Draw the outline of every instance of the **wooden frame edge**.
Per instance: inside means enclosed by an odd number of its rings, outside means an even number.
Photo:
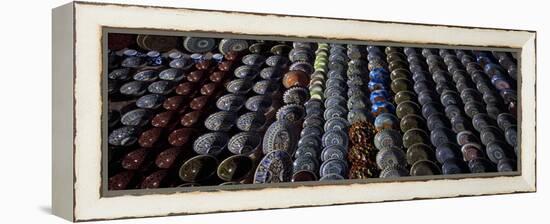
[[[75,221],[74,210],[75,203],[74,196],[74,147],[73,143],[74,131],[74,91],[73,87],[74,65],[74,3],[69,3],[52,9],[52,213],[69,221]]]

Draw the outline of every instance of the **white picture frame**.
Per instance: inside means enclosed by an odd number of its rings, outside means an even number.
[[[53,10],[53,172],[52,202],[54,214],[72,221],[80,221],[220,212],[358,203],[516,193],[536,191],[536,35],[535,31],[382,22],[345,19],[200,10],[178,8],[73,2]],[[210,191],[142,193],[138,194],[106,195],[102,189],[102,122],[103,110],[102,85],[103,59],[102,42],[105,28],[120,28],[154,30],[165,30],[173,32],[194,32],[201,31],[238,35],[279,36],[293,38],[320,38],[353,41],[389,42],[399,44],[419,44],[516,49],[520,58],[518,82],[519,106],[518,115],[520,144],[519,170],[518,175],[451,178],[363,183],[347,182],[343,184],[313,185],[303,185],[287,187],[269,187],[257,189],[238,189]]]

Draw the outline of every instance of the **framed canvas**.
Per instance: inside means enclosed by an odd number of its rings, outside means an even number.
[[[536,35],[535,31],[390,22],[129,5],[74,2],[53,9],[53,164],[52,197],[54,214],[72,221],[81,221],[330,205],[532,192],[536,191]]]

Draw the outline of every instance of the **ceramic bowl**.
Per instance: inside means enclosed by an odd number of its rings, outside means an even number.
[[[325,121],[324,126],[324,130],[327,131],[334,130],[338,130],[347,131],[350,125],[350,124],[346,119],[339,117],[334,117],[327,120]]]
[[[309,90],[303,87],[292,87],[284,92],[283,97],[283,102],[286,104],[296,104],[300,105],[304,104],[309,97]]]
[[[381,113],[376,117],[374,121],[374,125],[377,131],[380,131],[386,129],[397,129],[399,122],[398,118],[394,115],[390,113]]]
[[[144,60],[140,57],[128,57],[122,60],[121,64],[122,67],[131,68],[137,68],[143,65],[144,65]]]
[[[141,147],[151,148],[152,147],[156,146],[159,141],[161,136],[163,133],[163,129],[161,128],[152,128],[145,131],[143,131],[139,137],[138,142]]]
[[[404,176],[408,176],[409,174],[409,172],[404,168],[400,166],[393,166],[382,170],[379,177],[382,178],[398,178]]]
[[[140,96],[145,94],[147,90],[147,85],[145,82],[139,81],[131,81],[122,85],[119,89],[120,93],[124,94],[122,95],[133,96]]]
[[[370,95],[370,99],[371,103],[383,102],[389,100],[390,98],[390,96],[387,90],[381,89],[383,90],[378,90],[372,91]]]
[[[156,70],[150,69],[145,69],[140,71],[139,71],[135,73],[133,77],[135,81],[151,82],[156,80],[159,78],[159,74]]]
[[[266,94],[267,95],[271,94],[279,89],[279,85],[276,81],[268,80],[262,80],[257,82],[253,85],[252,90],[256,93],[262,95]]]
[[[374,140],[374,144],[376,148],[380,150],[387,149],[394,147],[401,147],[402,145],[402,139],[401,135],[398,130],[392,129],[385,129],[380,131],[375,135]]]
[[[288,72],[284,74],[283,79],[283,85],[287,88],[293,87],[294,86],[298,86],[307,87],[309,83],[309,79],[308,74],[300,70],[294,70]]]
[[[461,146],[462,146],[469,143],[479,143],[480,141],[476,135],[470,131],[463,131],[458,133],[457,133],[456,137],[457,143]]]
[[[270,50],[270,52],[276,55],[288,55],[288,54],[292,49],[293,48],[285,44],[276,44],[278,45],[274,45]]]
[[[464,161],[470,161],[476,159],[483,158],[485,157],[485,153],[484,153],[481,145],[477,143],[465,143],[461,148],[462,156]]]
[[[346,179],[344,177],[340,175],[335,173],[331,173],[321,177],[319,180],[322,181],[333,181]]]
[[[260,73],[256,67],[248,65],[244,65],[237,67],[234,72],[235,77],[239,78],[250,79],[254,79]]]
[[[297,157],[293,162],[293,172],[295,173],[299,171],[306,170],[312,172],[316,172],[318,168],[318,163],[317,158],[316,158],[309,156],[300,156],[302,157]]]
[[[460,153],[459,148],[460,147],[455,144],[450,142],[446,142],[436,147],[435,152],[436,158],[439,163],[443,163],[448,160],[451,159],[458,159]]]
[[[226,55],[230,52],[240,52],[248,49],[249,46],[248,41],[240,39],[229,39],[225,38],[227,39],[222,39],[219,44],[219,50],[222,54]]]
[[[340,145],[347,149],[349,141],[348,137],[347,132],[346,132],[342,130],[332,130],[325,132],[322,137],[322,141],[323,147],[327,147],[333,145]]]
[[[216,173],[218,165],[218,160],[214,156],[206,155],[200,155],[193,157],[188,160],[180,167],[179,172],[179,176],[182,181],[194,183],[203,181],[208,179]]]
[[[130,74],[131,70],[130,68],[117,68],[119,69],[115,69],[108,74],[108,78],[110,79],[117,80],[127,80],[130,78]]]
[[[337,174],[343,177],[347,176],[348,169],[348,165],[346,161],[341,159],[334,158],[325,161],[322,163],[319,169],[320,176],[323,177],[332,174]]]
[[[516,161],[515,161],[511,159],[503,159],[498,162],[497,167],[498,172],[508,172],[515,171],[516,169]]]
[[[216,43],[215,39],[211,38],[195,37],[186,37],[184,40],[183,45],[186,50],[193,53],[204,53],[210,51],[215,47]]]
[[[162,71],[158,74],[158,77],[163,80],[173,81],[177,82],[181,81],[184,77],[183,71],[182,69],[174,68],[169,68]]]
[[[259,67],[265,63],[266,59],[263,55],[252,53],[254,54],[249,54],[244,56],[241,61],[242,61],[243,64],[252,66]]]
[[[266,119],[263,113],[259,112],[249,112],[239,116],[239,117],[236,122],[236,126],[242,131],[248,132],[249,131],[258,131],[265,125]]]
[[[410,80],[406,78],[399,78],[395,79],[391,82],[390,87],[393,92],[396,93],[403,91],[408,91],[412,90],[412,84]]]
[[[500,141],[494,141],[486,145],[486,151],[488,159],[494,163],[498,163],[498,161],[509,158],[508,156],[509,152],[509,148],[504,142]]]
[[[295,61],[297,62],[293,62],[289,68],[290,71],[301,71],[305,73],[306,74],[311,74],[314,70],[313,66],[308,62],[304,61]]]
[[[408,165],[412,165],[418,161],[423,160],[433,160],[434,158],[434,150],[427,144],[421,143],[417,143],[407,148],[406,154],[406,158]]]
[[[231,93],[238,94],[246,94],[251,90],[253,86],[253,82],[247,79],[236,79],[231,81],[226,84],[226,90]]]
[[[337,105],[333,105],[327,108],[326,108],[323,114],[324,119],[327,120],[336,117],[346,118],[347,116],[348,110],[344,107]]]
[[[245,100],[243,96],[235,94],[230,93],[222,96],[216,101],[216,105],[218,109],[225,111],[229,111],[234,112],[239,110],[244,106]]]
[[[316,150],[320,150],[322,145],[321,138],[319,137],[321,136],[316,133],[311,133],[313,134],[303,135],[302,135],[297,144],[298,147],[302,147],[305,146],[314,148]]]
[[[422,176],[433,175],[437,175],[441,174],[441,170],[434,162],[427,160],[420,160],[413,164],[410,169],[410,175],[413,176]]]
[[[402,118],[400,122],[400,128],[403,133],[404,133],[411,129],[416,128],[424,129],[426,128],[426,124],[424,119],[420,116],[415,114],[410,114],[403,117]]]
[[[314,181],[318,179],[316,174],[315,173],[308,170],[301,170],[293,173],[291,180],[293,182],[301,182],[310,181]]]
[[[302,120],[305,116],[305,109],[302,105],[292,104],[288,104],[278,109],[276,116],[277,120],[285,120],[291,122],[296,122]]]
[[[128,146],[133,144],[138,141],[139,128],[134,126],[124,126],[119,128],[115,129],[109,134],[108,141],[110,145],[119,146]]]
[[[509,113],[502,113],[498,115],[497,119],[497,123],[501,130],[505,130],[509,127],[516,125],[517,122],[515,116]]]
[[[262,79],[269,80],[277,81],[281,79],[283,77],[284,71],[282,68],[278,67],[265,67],[267,68],[263,68],[260,72],[260,76]]]
[[[345,97],[340,95],[335,95],[337,96],[331,96],[327,98],[326,99],[324,103],[325,108],[328,108],[334,106],[346,107],[347,106],[346,102],[346,98]]]
[[[146,94],[148,95],[141,96],[136,102],[136,106],[145,109],[156,109],[161,106],[166,98],[165,96],[158,94]]]
[[[278,55],[274,55],[269,57],[268,57],[265,62],[268,66],[275,67],[283,68],[286,67],[289,62],[289,60],[285,57]]]
[[[219,154],[226,148],[228,144],[229,138],[226,133],[218,132],[210,132],[212,133],[207,133],[200,136],[194,141],[193,145],[193,149],[197,154],[206,155],[211,155],[215,156]]]
[[[247,178],[253,173],[254,163],[250,157],[241,155],[234,155],[227,158],[221,162],[217,168],[217,175],[221,180],[231,182],[237,182]]]
[[[397,105],[395,112],[396,112],[397,117],[401,119],[402,118],[407,115],[412,114],[420,114],[421,112],[420,106],[416,103],[412,101],[404,101]]]
[[[485,159],[481,158],[483,159],[478,159],[472,160],[468,162],[468,167],[471,173],[480,173],[491,172],[494,170],[494,166],[491,163],[491,162],[486,159]]]
[[[366,96],[360,95],[352,95],[354,96],[350,96],[347,102],[347,107],[349,110],[358,109],[367,109],[369,105],[369,100]]]
[[[340,145],[333,145],[326,147],[322,150],[321,155],[321,161],[324,161],[336,158],[337,159],[346,160],[347,154],[347,149]]]
[[[171,93],[175,88],[175,83],[171,81],[164,80],[160,80],[150,84],[147,88],[147,90],[151,93],[166,95]]]
[[[230,152],[237,155],[242,155],[240,154],[248,155],[260,148],[262,140],[261,136],[256,133],[252,132],[240,132],[235,135],[229,139],[228,146],[227,146]]]
[[[315,158],[317,158],[319,149],[312,146],[307,146],[299,146],[296,150],[294,156],[296,158],[300,157],[309,156]]]
[[[382,113],[395,113],[396,110],[394,105],[388,102],[376,102],[378,103],[374,103],[371,107],[371,112],[373,116],[377,116]]]
[[[232,112],[222,111],[220,111],[215,113],[208,116],[205,121],[204,124],[206,128],[212,131],[229,131],[235,124],[235,122],[237,118],[236,114]]]
[[[251,111],[258,112],[263,112],[267,110],[272,104],[272,99],[270,96],[264,95],[258,95],[250,97],[246,100],[245,105],[246,108]]]
[[[172,68],[187,70],[193,66],[193,62],[190,59],[181,57],[182,58],[177,58],[170,61],[168,65]]]
[[[289,58],[291,62],[310,61],[312,61],[314,58],[313,52],[308,49],[295,49],[297,48],[293,49],[289,52]]]
[[[423,130],[418,128],[409,129],[409,130],[403,134],[403,145],[406,149],[413,145],[419,143],[427,143],[429,142],[429,138],[427,133]]]
[[[151,119],[152,115],[151,111],[147,109],[138,108],[124,113],[121,118],[120,116],[120,121],[123,125],[132,126],[143,126],[150,122],[148,121]]]
[[[406,164],[406,157],[405,152],[401,149],[397,147],[388,147],[390,148],[385,148],[379,151],[378,152],[376,156],[376,162],[378,167],[382,170],[390,167],[399,166],[405,166]]]
[[[339,97],[345,96],[346,92],[346,88],[344,88],[333,86],[334,87],[326,88],[324,92],[325,98],[336,97],[341,96]]]
[[[323,133],[324,132],[322,127],[320,126],[306,126],[301,130],[300,135],[302,137],[308,136],[310,135],[321,136]]]

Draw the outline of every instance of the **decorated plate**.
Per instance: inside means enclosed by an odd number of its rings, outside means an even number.
[[[271,183],[290,182],[292,175],[292,160],[289,154],[285,151],[277,150],[266,154],[258,166],[255,172],[254,177],[254,183]]]
[[[230,52],[240,52],[244,50],[247,50],[249,46],[247,41],[246,40],[236,39],[222,39],[220,42],[219,46],[219,50],[222,54],[226,55]]]
[[[406,164],[406,159],[405,152],[401,149],[397,147],[390,147],[381,150],[377,152],[376,158],[376,162],[378,167],[383,170],[384,169],[391,167],[398,166],[405,166]]]
[[[186,50],[192,53],[204,53],[210,51],[215,47],[216,43],[215,39],[211,38],[195,37],[186,37],[184,40],[183,45]]]
[[[284,151],[291,155],[294,153],[298,139],[298,134],[295,127],[286,120],[280,120],[273,122],[265,132],[262,145],[263,151],[266,154],[273,151]]]

